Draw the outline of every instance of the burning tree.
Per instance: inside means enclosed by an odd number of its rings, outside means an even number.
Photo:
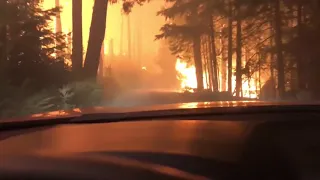
[[[166,37],[173,39],[171,49],[173,53],[191,51],[194,44],[185,28],[192,26],[192,22],[186,20],[190,15],[198,19],[198,28],[204,31],[199,35],[201,38],[201,49],[203,68],[203,74],[208,69],[210,82],[209,85],[212,90],[221,90],[226,89],[224,84],[227,84],[229,92],[237,96],[257,97],[265,82],[270,80],[276,82],[270,84],[274,87],[264,89],[275,90],[280,98],[286,98],[288,91],[313,91],[316,95],[320,87],[312,79],[319,75],[316,70],[319,66],[318,56],[315,52],[318,47],[319,22],[316,19],[320,16],[317,12],[320,6],[318,1],[314,0],[301,1],[301,0],[288,1],[282,0],[259,0],[255,1],[247,0],[218,0],[214,1],[208,0],[173,0],[171,5],[158,14],[174,19],[172,24],[168,23],[162,29],[162,34],[157,38]],[[181,24],[175,22],[178,16],[185,19]],[[206,63],[206,59],[210,59],[210,63]],[[194,59],[197,59],[195,54],[193,54]],[[206,41],[210,44],[206,47]],[[275,94],[273,93],[263,93],[266,94]]]
[[[212,16],[208,9],[211,5],[210,1],[187,1],[175,0],[172,5],[159,12],[159,14],[172,20],[161,28],[162,34],[157,35],[155,39],[169,38],[171,52],[177,55],[188,56],[191,54],[195,68],[197,83],[197,89],[201,91],[205,88],[215,91],[218,91],[217,62],[217,57],[215,43],[213,43],[215,40],[214,28]]]

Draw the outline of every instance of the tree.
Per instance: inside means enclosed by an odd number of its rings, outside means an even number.
[[[284,67],[283,50],[282,45],[283,47],[282,36],[282,20],[280,6],[280,0],[275,0],[274,4],[273,2],[274,9],[274,13],[275,31],[275,44],[277,59],[278,80],[278,89],[279,95],[280,97],[284,97],[285,91],[285,82]]]
[[[96,78],[99,65],[101,47],[104,40],[106,28],[106,24],[107,14],[108,3],[116,3],[120,1],[116,0],[95,0],[93,10],[91,23],[90,30],[89,40],[85,59],[84,68],[84,74],[85,78]],[[142,5],[144,3],[150,1],[148,0],[139,0],[129,1],[123,0],[123,9],[125,13],[129,13],[130,12],[132,7],[136,4]]]
[[[69,54],[67,52],[67,46],[64,40],[66,35],[62,33],[53,33],[48,25],[59,11],[59,8],[44,10],[41,9],[40,2],[35,0],[28,0],[24,1],[7,1],[6,6],[11,11],[5,11],[1,19],[4,17],[12,17],[7,20],[5,27],[6,31],[3,35],[0,41],[1,44],[5,44],[5,46],[0,54],[1,57],[5,57],[5,71],[2,76],[9,84],[16,86],[21,86],[27,79],[34,90],[37,89],[52,86],[58,86],[66,82],[68,78],[68,71],[64,61],[69,58]]]
[[[232,0],[228,0],[227,6],[228,10],[227,19],[228,17],[228,91],[231,95],[232,93],[232,73],[232,64],[233,48],[232,44],[233,36],[233,5]]]
[[[236,96],[239,97],[242,90],[242,47],[242,18],[241,5],[237,3],[235,3],[236,5],[237,16],[236,21],[236,56],[237,54],[236,63]]]
[[[320,86],[315,80],[320,74],[318,69],[320,65],[319,56],[317,52],[320,47],[319,39],[320,29],[319,16],[320,4],[318,0],[236,0],[217,0],[213,1],[207,0],[172,0],[173,6],[164,10],[163,14],[167,17],[171,17],[184,16],[191,13],[193,9],[197,9],[197,14],[193,16],[198,18],[202,25],[208,25],[209,21],[205,21],[205,17],[211,15],[214,20],[214,27],[221,30],[227,23],[228,39],[228,83],[229,91],[231,91],[233,70],[232,72],[232,61],[233,51],[237,53],[235,77],[236,75],[236,89],[237,95],[243,94],[244,83],[251,87],[254,79],[257,93],[265,84],[270,87],[264,89],[273,90],[277,85],[277,93],[280,98],[284,99],[288,98],[288,94],[294,94],[298,91],[312,91],[315,97],[320,97]],[[177,33],[176,32],[172,50],[173,53],[190,50],[192,43],[189,39]],[[220,34],[220,32],[209,28],[208,32],[203,32],[202,36],[209,34]],[[201,47],[201,53],[204,54],[208,50]],[[215,41],[223,40],[221,36],[217,36]],[[219,43],[215,43],[216,47],[212,49],[219,49]],[[198,26],[199,29],[206,29],[205,26]],[[217,57],[223,55],[217,50]],[[272,92],[263,94],[276,94]],[[189,25],[186,22],[182,25]],[[183,33],[182,28],[179,33]],[[269,81],[274,83],[265,83]]]
[[[76,78],[79,78],[80,75],[82,70],[83,58],[83,47],[82,28],[82,0],[73,0],[72,3],[72,20],[73,24],[72,45],[72,69],[73,73]]]
[[[203,78],[203,71],[201,55],[201,42],[200,37],[202,29],[200,28],[196,25],[195,24],[185,25],[166,24],[161,28],[162,34],[156,35],[156,39],[168,38],[172,38],[176,40],[177,41],[175,42],[173,40],[169,41],[171,45],[171,49],[176,51],[173,51],[174,54],[178,54],[184,51],[188,52],[191,48],[192,50],[194,59],[194,63],[196,68],[197,86],[197,89],[200,91],[204,89]],[[176,42],[180,42],[183,44],[177,43],[176,43]]]
[[[106,24],[107,8],[108,4],[108,0],[95,0],[93,9],[92,18],[90,29],[90,32],[88,46],[86,55],[85,59],[84,68],[85,77],[88,78],[96,78],[99,65],[100,55],[102,44],[104,40],[105,36]]]
[[[179,0],[175,0],[172,6],[163,10],[158,13],[168,18],[173,19],[173,23],[179,16],[183,21],[182,25],[172,24],[166,24],[161,29],[162,33],[155,38],[167,38],[174,39],[175,43],[171,43],[171,49],[173,54],[190,53],[191,46],[192,48],[193,57],[196,70],[196,74],[198,87],[197,86],[198,90],[203,90],[204,87],[203,82],[203,71],[204,73],[203,63],[204,59],[202,59],[201,54],[205,53],[207,59],[209,56],[209,63],[205,63],[207,68],[208,68],[209,76],[211,87],[214,91],[218,90],[217,56],[216,49],[215,38],[214,17],[212,11],[212,7],[220,5],[222,3],[219,1],[215,1],[213,4],[212,1],[202,0],[195,0],[189,1]],[[207,51],[207,44],[209,44],[209,51]]]

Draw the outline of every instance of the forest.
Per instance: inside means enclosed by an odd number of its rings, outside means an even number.
[[[157,38],[169,38],[171,52],[182,55],[189,59],[193,59],[195,66],[199,91],[204,88],[203,79],[203,73],[206,72],[208,84],[213,91],[217,91],[219,83],[225,84],[225,90],[237,96],[241,96],[244,82],[255,81],[255,85],[260,87],[259,98],[263,99],[274,98],[286,99],[301,92],[307,92],[319,99],[319,86],[316,80],[319,75],[318,68],[320,64],[317,51],[319,47],[318,42],[319,26],[318,13],[320,1],[316,0],[294,0],[290,1],[280,0],[177,0],[169,2],[173,4],[157,13],[172,20],[163,26]],[[232,77],[234,73],[236,78],[234,85]]]
[[[163,0],[164,7],[159,7],[158,16],[162,16],[168,20],[155,36],[155,40],[165,39],[172,54],[194,65],[198,92],[208,90],[212,92],[225,91],[236,97],[241,97],[246,93],[244,85],[249,86],[249,94],[256,93],[258,99],[289,99],[305,93],[313,99],[320,99],[320,86],[316,79],[320,76],[320,56],[317,52],[320,48],[320,1],[316,0]],[[108,7],[115,3],[123,3],[123,13],[129,14],[134,6],[142,6],[153,0],[95,0],[93,10],[87,49],[83,49],[82,30],[82,0],[72,0],[72,32],[68,34],[52,30],[48,24],[56,19],[62,9],[58,7],[47,10],[41,8],[42,0],[1,0],[0,5],[0,110],[0,117],[8,117],[32,114],[47,111],[95,106],[101,105],[103,101],[112,99],[121,88],[117,84],[113,76],[99,78],[98,73],[101,49],[105,35]],[[252,92],[250,86],[254,86],[256,90]]]

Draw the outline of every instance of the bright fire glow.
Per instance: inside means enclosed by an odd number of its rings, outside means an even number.
[[[122,7],[120,3],[108,7],[107,27],[107,31],[105,39],[104,48],[105,54],[109,53],[108,42],[112,39],[114,43],[114,52],[116,55],[120,55],[121,35],[121,26],[119,22],[122,18],[121,11]],[[180,59],[177,59],[175,68],[178,74],[177,78],[180,82],[180,90],[195,89],[197,88],[196,70],[194,65],[190,65],[186,62]],[[155,53],[158,48],[158,44],[153,44],[154,35],[157,34],[160,27],[166,21],[156,15],[152,20],[148,20],[148,28],[144,28],[142,33],[146,37],[151,37],[149,38],[144,38],[141,46],[143,53],[157,54]],[[72,31],[72,0],[60,0],[60,4],[63,8],[61,14],[60,13],[61,18],[62,30],[64,33],[68,33]],[[93,1],[85,0],[87,1],[83,1],[83,41],[84,50],[86,50],[87,44],[89,37],[89,32],[92,14]],[[132,24],[140,24],[144,13],[148,13],[151,14],[157,11],[159,7],[160,1],[154,1],[147,6],[136,6],[131,14]],[[243,83],[242,92],[243,92],[243,97],[257,98],[257,87],[259,87],[255,81],[256,80],[252,80],[248,83],[247,81]],[[47,9],[55,7],[55,0],[45,0],[43,3],[43,8]],[[207,84],[206,75],[204,75],[204,88],[208,89],[209,85]],[[232,77],[232,86],[234,90],[235,85],[235,76]],[[52,22],[51,26],[54,31],[56,29],[55,22]],[[127,39],[127,33],[123,33],[123,39]],[[126,21],[124,21],[124,30],[126,30]],[[123,54],[127,54],[127,49],[125,48]],[[220,85],[219,87],[219,91],[223,91]],[[221,73],[219,79],[222,83]],[[136,32],[136,27],[131,29]],[[126,43],[125,41],[123,47],[126,47]],[[146,67],[142,67],[143,70],[146,70]],[[152,55],[151,58],[146,59],[152,59]]]
[[[185,61],[182,60],[178,58],[176,61],[176,70],[178,75],[177,77],[180,82],[180,89],[183,90],[196,89],[197,87],[197,83],[195,66],[194,65],[190,65]],[[243,82],[242,89],[242,97],[251,98],[257,98],[258,96],[257,89],[258,91],[259,84],[253,79],[249,81],[251,82],[245,81]],[[232,78],[232,84],[233,90],[236,85],[236,78],[234,75]],[[206,82],[206,77],[204,74],[204,84],[206,90],[209,86]],[[219,91],[223,91],[220,85],[219,90]],[[221,81],[222,77],[219,77],[220,81]]]
[[[190,65],[185,61],[179,58],[176,61],[175,69],[176,69],[178,75],[177,76],[177,77],[180,82],[180,89],[183,91],[188,91],[192,92],[194,91],[192,90],[197,88],[197,86],[196,69],[194,65]],[[209,89],[209,86],[207,82],[207,77],[204,73],[203,78],[204,89]]]
[[[185,62],[182,60],[178,58],[176,62],[176,66],[175,67],[178,74],[178,76],[177,77],[180,82],[180,88],[183,90],[190,89],[190,88],[194,89],[197,88],[197,82],[196,75],[196,71],[194,66],[189,66],[187,62]]]
[[[243,91],[242,90],[243,94],[243,97],[253,98],[257,98],[258,96],[257,91],[257,87],[256,83],[252,80],[249,82],[247,82],[243,83],[242,87]]]

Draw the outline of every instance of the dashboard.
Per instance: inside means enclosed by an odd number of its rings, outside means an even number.
[[[244,116],[235,120],[231,117],[226,117],[222,120],[199,119],[191,120],[155,120],[128,122],[109,123],[67,124],[26,130],[26,132],[10,132],[0,140],[0,177],[18,177],[61,179],[141,179],[149,178],[162,179],[219,179],[223,180],[232,179],[260,179],[264,180],[279,179],[319,179],[320,166],[318,166],[320,158],[320,123],[318,114],[303,113],[274,115],[270,114]]]

